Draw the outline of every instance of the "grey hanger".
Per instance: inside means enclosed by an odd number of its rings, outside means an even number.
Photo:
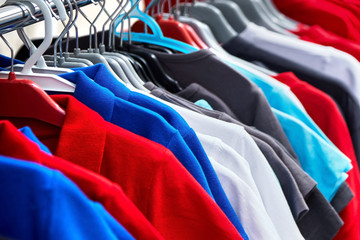
[[[265,8],[274,16],[279,19],[280,22],[288,29],[296,29],[298,24],[296,21],[285,16],[285,15],[278,11],[278,10],[275,6],[271,0],[262,0],[262,2]]]
[[[201,2],[197,2],[193,4],[180,4],[179,9],[182,14],[187,10],[191,17],[195,18],[205,23],[209,26],[212,31],[218,42],[223,43],[228,41],[237,35],[237,33],[231,26],[227,21],[219,9],[207,3]]]
[[[280,33],[286,35],[292,36],[294,35],[290,33],[285,30],[274,23],[273,23],[271,19],[268,18],[268,16],[257,0],[230,0],[237,4],[250,21],[256,24],[264,27],[272,31]],[[222,0],[225,1],[227,0]]]
[[[253,64],[242,59],[231,55],[222,48],[218,43],[211,31],[209,27],[205,24],[197,20],[190,17],[184,16],[180,16],[178,20],[185,23],[189,24],[195,31],[199,36],[210,48],[215,50],[216,51],[216,55],[220,57],[224,57],[230,59],[233,63],[241,65],[245,65],[249,67],[264,73],[268,75],[273,75],[277,74],[269,70]]]
[[[249,22],[249,21],[242,11],[236,3],[229,1],[215,0],[208,2],[212,5],[218,8],[219,9],[230,24],[237,32],[242,32],[247,26]]]

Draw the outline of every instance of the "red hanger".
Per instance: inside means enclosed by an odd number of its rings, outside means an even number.
[[[195,31],[190,25],[183,23],[183,26],[184,24],[186,30],[193,40],[199,47],[201,49],[208,49],[209,47],[198,35]]]
[[[14,72],[9,72],[9,79],[0,79],[0,116],[8,117],[31,118],[43,121],[59,127],[62,127],[65,117],[65,111],[52,100],[50,96],[32,81],[24,79],[16,79]]]

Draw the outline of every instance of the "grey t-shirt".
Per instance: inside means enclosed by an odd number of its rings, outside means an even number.
[[[343,224],[341,219],[335,210],[322,194],[316,186],[316,182],[305,172],[301,168],[299,162],[290,155],[283,146],[270,136],[252,127],[247,126],[229,116],[225,113],[209,110],[196,105],[188,100],[181,98],[155,86],[151,82],[144,85],[150,90],[152,94],[162,99],[187,108],[197,112],[229,122],[235,123],[244,127],[249,134],[258,138],[267,143],[273,149],[272,154],[274,151],[288,169],[296,183],[301,194],[300,198],[303,199],[295,203],[302,203],[304,199],[309,211],[296,211],[297,207],[301,210],[304,206],[302,204],[294,205],[288,204],[291,208],[292,212],[297,212],[299,217],[297,221],[297,224],[303,236],[307,239],[315,240],[328,239],[332,239],[340,229]],[[283,178],[279,176],[279,181]]]
[[[226,64],[219,58],[209,50],[202,50],[188,54],[167,54],[154,51],[154,52],[167,74],[178,81],[180,85],[184,88],[188,87],[192,83],[197,83],[209,90],[223,100],[241,122],[254,127],[272,136],[278,140],[289,149],[292,148],[278,120],[272,111],[268,102],[262,90],[255,84],[246,78],[237,71]]]

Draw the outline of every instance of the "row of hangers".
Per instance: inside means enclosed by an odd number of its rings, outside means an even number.
[[[149,48],[153,48],[170,53],[191,53],[209,47],[213,52],[231,65],[240,65],[245,68],[260,71],[270,75],[269,71],[230,55],[221,48],[219,43],[227,41],[245,28],[250,15],[251,20],[269,28],[281,32],[286,28],[294,28],[296,23],[286,18],[277,11],[269,0],[212,0],[208,2],[187,2],[181,3],[177,0],[175,6],[171,9],[171,1],[157,0],[152,0],[145,10],[141,11],[139,5],[140,0],[124,0],[118,1],[118,7],[110,14],[105,9],[106,1],[99,2],[100,10],[92,22],[78,6],[76,0],[52,0],[58,11],[56,15],[48,2],[43,0],[8,0],[7,3],[15,4],[24,9],[34,18],[31,11],[35,4],[40,10],[45,20],[45,38],[37,49],[25,33],[21,26],[16,30],[20,38],[30,51],[31,55],[27,61],[22,65],[12,63],[10,73],[5,71],[0,72],[0,101],[15,103],[10,105],[1,104],[0,115],[7,117],[29,117],[41,120],[57,126],[61,126],[66,113],[58,106],[51,99],[44,91],[49,91],[73,93],[76,85],[56,75],[63,73],[70,72],[70,68],[83,67],[99,63],[104,64],[111,73],[120,81],[129,87],[147,91],[143,86],[144,81],[151,81],[173,92],[181,90],[179,84],[164,72],[155,55],[143,48],[134,46],[133,42],[140,42]],[[78,29],[76,23],[79,13],[89,22],[89,48],[81,51],[78,41]],[[64,29],[54,43],[52,55],[42,55],[51,45],[53,34],[52,21],[55,19],[63,23]],[[147,26],[140,25],[140,32],[124,31],[126,19],[137,19]],[[101,41],[98,45],[98,32],[95,24],[99,17],[104,11],[108,18],[101,29]],[[69,39],[69,32],[72,27],[75,31],[76,48],[71,53],[68,49]],[[181,41],[164,36],[163,30],[168,35],[172,31],[180,31]],[[2,38],[11,51],[11,57],[13,62],[14,52],[10,45],[1,34]],[[109,31],[107,45],[105,45],[105,30],[109,25]],[[62,41],[67,34],[65,52],[62,48]],[[188,24],[193,28],[187,28],[180,23]],[[168,3],[168,13],[164,12]],[[120,43],[116,42],[119,37]]]

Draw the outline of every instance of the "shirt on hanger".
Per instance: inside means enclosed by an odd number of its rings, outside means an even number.
[[[276,110],[274,110],[280,122],[281,122],[285,132],[293,144],[294,149],[299,157],[302,168],[318,183],[318,188],[329,202],[334,197],[338,189],[347,178],[348,177],[347,173],[352,167],[349,158],[343,158],[342,154],[338,154],[339,152],[335,151],[335,147],[327,144],[323,139],[319,137],[310,129],[300,121],[291,116]]]
[[[88,239],[94,238],[119,239],[134,239],[123,227],[112,218],[99,203],[93,202],[86,197],[77,186],[58,171],[52,170],[37,164],[8,157],[0,156],[0,170],[1,186],[2,192],[7,196],[0,199],[1,205],[0,229],[2,237],[14,239],[39,239],[43,238],[52,239],[73,239],[74,237]]]
[[[76,88],[74,94],[76,98],[97,112],[107,121],[115,124],[142,136],[159,143],[170,149],[180,161],[202,186],[206,186],[209,192],[211,193],[204,173],[199,163],[178,131],[173,127],[162,117],[158,114],[152,111],[117,97],[110,91],[106,88],[102,87],[90,79],[82,72],[80,71],[61,75],[66,79],[76,83]],[[221,208],[238,230],[242,236],[246,236],[239,221],[226,196],[222,191],[220,183],[212,189],[216,190],[216,202]],[[203,166],[207,168],[207,173],[211,173],[211,168],[204,162]],[[212,184],[216,183],[216,179],[211,179]],[[90,91],[94,94],[89,95]]]
[[[161,234],[166,239],[191,239],[208,238],[229,239],[243,239],[240,235],[215,203],[194,179],[167,149],[158,144],[120,128],[105,121],[96,113],[88,108],[71,96],[58,95],[51,98],[66,112],[66,119],[61,129],[43,124],[35,120],[25,119],[11,119],[17,127],[29,126],[40,140],[56,155],[100,174],[119,184],[130,199]]]
[[[196,132],[219,138],[225,143],[231,147],[247,160],[249,160],[249,163],[253,177],[261,195],[264,205],[280,236],[286,236],[290,233],[295,235],[291,238],[297,239],[301,235],[291,214],[291,212],[274,173],[266,160],[251,138],[241,127],[210,118],[169,103],[166,103],[180,113],[189,124]]]
[[[34,143],[38,144],[40,142],[38,139],[32,142],[28,139],[30,131],[32,136],[35,136],[30,129],[23,135],[16,132],[16,128],[10,123],[6,121],[1,121],[2,131],[0,137],[0,141],[2,144],[0,148],[0,154],[12,157],[20,158],[35,162],[60,171],[70,179],[93,201],[101,203],[109,213],[129,231],[134,238],[159,239],[164,239],[160,234],[143,215],[129,199],[118,184],[112,182],[100,175],[83,168],[70,162],[57,157],[46,154],[37,147]]]
[[[292,32],[298,36],[303,40],[323,45],[327,46],[331,46],[342,51],[346,52],[354,57],[358,60],[360,60],[360,44],[352,40],[346,39],[333,33],[328,31],[317,25],[306,28],[298,29]]]
[[[175,54],[171,55],[155,52],[165,71],[172,77],[177,80],[182,87],[186,87],[192,83],[198,83],[214,93],[219,97],[224,100],[233,111],[241,122],[255,127],[273,136],[285,145],[288,149],[292,149],[277,119],[271,111],[269,104],[260,88],[225,63],[209,50],[201,50],[196,52],[188,54]]]
[[[233,40],[237,44],[226,46],[226,50],[237,56],[250,61],[259,60],[266,64],[269,67],[279,72],[285,72],[292,71],[296,76],[328,94],[333,98],[340,107],[345,119],[351,135],[357,159],[360,159],[360,120],[360,107],[355,97],[350,89],[334,77],[324,75],[321,71],[312,69],[296,62],[296,59],[290,60],[264,50],[239,38],[234,38]]]
[[[225,193],[209,160],[201,144],[194,131],[178,113],[170,107],[152,98],[137,92],[131,91],[125,86],[113,77],[103,64],[97,64],[89,67],[73,69],[74,70],[83,72],[96,83],[110,90],[115,96],[153,111],[160,115],[173,127],[178,130],[182,137],[193,153],[198,161],[204,173],[210,189],[215,201],[219,204],[221,208],[225,208],[228,201]]]
[[[249,24],[246,29],[228,42],[223,45],[226,50],[231,52],[231,48],[235,48],[238,46],[237,39],[241,39],[248,42],[249,44],[254,45],[263,50],[285,58],[285,59],[294,60],[300,64],[312,69],[320,71],[324,74],[331,77],[333,76],[341,82],[348,86],[358,98],[357,98],[360,103],[360,98],[357,93],[360,92],[360,63],[352,56],[346,53],[333,48],[334,47],[323,46],[275,33],[254,24]]]
[[[235,123],[244,127],[247,132],[261,139],[270,145],[288,168],[292,174],[302,194],[302,198],[306,201],[306,205],[296,205],[301,209],[309,209],[309,211],[304,215],[297,219],[297,224],[303,236],[307,239],[314,239],[312,240],[324,239],[324,240],[333,238],[339,230],[343,224],[342,220],[321,193],[316,186],[316,182],[305,172],[301,169],[300,164],[297,159],[293,159],[293,156],[288,153],[284,147],[274,139],[254,128],[245,125],[224,113],[216,111],[208,111],[208,110],[195,105],[188,101],[171,94],[162,89],[156,87],[151,83],[146,83],[145,86],[150,90],[152,94],[161,98],[192,110],[223,121]],[[302,202],[300,198],[297,202],[297,203]],[[208,92],[208,96],[210,96],[211,92]]]
[[[340,231],[338,235],[339,239],[348,237],[360,236],[356,223],[359,219],[358,210],[359,201],[357,196],[358,196],[360,189],[360,175],[357,161],[355,155],[354,150],[349,132],[345,122],[335,102],[328,96],[319,90],[300,80],[292,73],[283,73],[274,77],[289,85],[294,93],[301,99],[309,113],[339,149],[350,158],[354,168],[348,173],[349,177],[347,181],[351,187],[355,194],[355,198],[350,203],[346,204],[347,208],[340,214],[344,222],[344,226]]]
[[[273,2],[280,11],[286,15],[302,23],[309,25],[318,25],[329,31],[334,33],[345,38],[355,40],[353,41],[359,42],[360,38],[360,32],[358,28],[359,24],[358,16],[354,14],[343,6],[340,6],[328,0],[319,0],[315,1],[307,0],[274,0]]]

